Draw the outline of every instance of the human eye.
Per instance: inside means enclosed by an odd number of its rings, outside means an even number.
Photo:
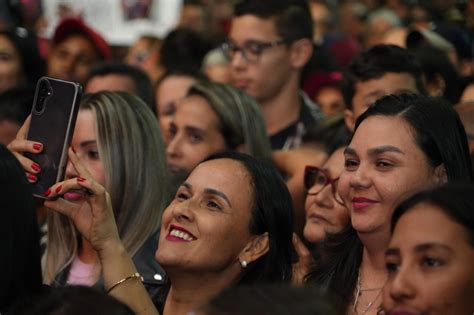
[[[315,184],[323,185],[327,182],[327,178],[324,174],[320,172],[316,177],[315,180]]]
[[[385,265],[386,267],[387,272],[390,274],[392,274],[398,271],[399,267],[399,265],[398,261],[392,260],[387,260]]]
[[[91,160],[100,160],[100,158],[99,153],[97,149],[90,149],[86,151],[86,153],[87,157]]]
[[[190,140],[191,143],[196,144],[197,144],[203,141],[204,140],[202,135],[198,132],[190,132],[188,136]]]
[[[395,165],[392,162],[387,160],[381,159],[376,161],[376,165],[379,169],[386,170],[391,168]]]
[[[206,206],[211,209],[214,210],[222,210],[222,208],[218,203],[211,199],[210,199],[206,201]]]
[[[345,170],[349,171],[354,170],[356,170],[359,164],[359,161],[357,159],[353,158],[346,157],[344,162]]]
[[[171,137],[172,139],[177,133],[177,128],[175,124],[173,123],[172,122],[169,126],[169,131],[168,129],[169,134]]]
[[[188,193],[186,193],[186,192],[182,190],[178,190],[175,196],[175,199],[179,201],[184,201],[190,198],[189,197]]]
[[[428,268],[434,268],[439,267],[443,265],[443,263],[440,259],[430,256],[426,256],[422,258],[422,266]]]

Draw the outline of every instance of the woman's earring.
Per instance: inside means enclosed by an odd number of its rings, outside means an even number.
[[[248,264],[247,261],[243,260],[241,261],[240,262],[241,266],[244,270],[246,268]]]

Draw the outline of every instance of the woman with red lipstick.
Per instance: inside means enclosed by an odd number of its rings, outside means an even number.
[[[165,269],[169,278],[169,288],[163,312],[164,315],[184,315],[209,301],[224,289],[239,284],[274,283],[290,282],[292,274],[292,218],[291,197],[282,178],[274,168],[248,155],[233,152],[214,155],[198,165],[179,188],[173,200],[163,213],[159,245],[155,257]],[[135,266],[125,253],[115,225],[112,208],[106,190],[89,175],[76,154],[70,150],[70,159],[78,172],[79,177],[72,178],[51,187],[53,197],[73,189],[86,188],[92,193],[85,197],[92,210],[92,220],[85,224],[82,219],[86,214],[73,208],[65,208],[57,201],[46,201],[49,207],[67,215],[74,221],[76,227],[98,252],[102,267],[104,283],[110,293],[128,305],[138,314],[157,314],[137,275]]]
[[[125,93],[102,92],[83,97],[71,144],[72,148],[80,158],[91,177],[110,191],[110,201],[114,208],[119,234],[126,250],[133,257],[148,286],[150,294],[159,301],[158,292],[164,287],[164,271],[153,259],[159,234],[160,218],[167,196],[167,174],[162,140],[157,121],[153,114],[142,101],[135,96]],[[50,212],[47,219],[48,227],[47,247],[43,259],[43,276],[46,283],[56,286],[76,284],[101,287],[101,268],[97,252],[85,237],[81,237],[71,221],[65,216],[55,212]],[[76,207],[90,214],[86,191],[80,188],[62,192],[58,204],[63,208]],[[10,144],[10,149],[17,152],[36,152],[33,142],[24,140],[25,125],[15,141]],[[31,160],[17,154],[29,176],[30,182],[35,180],[36,175],[42,171],[34,166]],[[77,169],[69,161],[66,172],[66,179],[78,177]],[[90,215],[82,218],[84,225],[91,220]],[[48,191],[44,194],[49,196],[60,191],[59,186],[57,192]]]
[[[397,207],[392,218],[392,236],[385,254],[386,266],[388,273],[388,280],[384,289],[383,304],[384,309],[388,315],[417,315],[421,314],[430,315],[445,314],[468,315],[474,315],[474,187],[470,185],[462,185],[458,184],[445,186],[418,194],[407,200]]]
[[[329,238],[326,245],[328,255],[323,263],[311,276],[312,280],[327,287],[331,291],[341,296],[341,308],[345,309],[347,314],[376,314],[382,299],[382,290],[387,278],[385,267],[384,254],[390,238],[390,219],[394,209],[402,201],[416,192],[454,180],[471,181],[471,167],[466,135],[460,119],[450,105],[439,99],[415,95],[403,94],[398,96],[392,95],[380,99],[359,117],[352,140],[344,152],[345,160],[345,168],[339,179],[338,191],[350,212],[351,226],[338,235]]]

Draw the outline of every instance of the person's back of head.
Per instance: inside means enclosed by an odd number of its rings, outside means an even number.
[[[0,94],[0,143],[7,145],[9,143],[14,139],[19,129],[27,117],[31,110],[32,102],[33,104],[34,91],[32,87],[20,87],[12,89]]]
[[[22,315],[32,314],[41,315],[80,315],[84,314],[97,315],[107,314],[120,315],[134,315],[135,313],[127,306],[116,299],[104,293],[92,288],[83,286],[68,286],[70,287],[52,288],[37,298],[29,305],[15,314]]]
[[[295,314],[302,315],[335,315],[340,313],[336,312],[332,300],[319,289],[312,286],[300,287],[296,287],[281,285],[258,285],[254,286],[239,286],[225,290],[196,312],[200,315],[291,315]]]
[[[160,51],[160,61],[167,71],[181,71],[199,72],[204,58],[207,53],[211,48],[211,46],[205,38],[199,32],[186,28],[177,28],[168,34],[163,41]]]
[[[135,94],[141,99],[153,110],[153,90],[150,79],[144,71],[137,67],[120,62],[103,62],[91,69],[84,85],[86,92],[93,93],[105,90],[114,91],[121,91]]]
[[[42,281],[41,273],[40,256],[39,231],[36,219],[35,207],[30,186],[26,179],[24,170],[14,155],[4,146],[0,145],[0,190],[0,251],[2,255],[0,262],[0,273],[1,277],[0,286],[0,312],[7,311],[14,303],[30,297],[40,292]]]

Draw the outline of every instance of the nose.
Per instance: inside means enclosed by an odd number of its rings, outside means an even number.
[[[232,69],[243,69],[247,64],[247,62],[243,55],[242,51],[239,50],[234,53],[230,61],[231,70]]]
[[[369,171],[361,164],[355,171],[351,172],[348,175],[346,172],[346,176],[350,176],[349,182],[351,187],[351,188],[358,189],[363,189],[369,187],[371,183],[371,180],[369,175]]]
[[[170,135],[170,136],[167,148],[166,146],[166,151],[167,159],[170,160],[174,160],[178,159],[182,156],[181,151],[181,140],[179,136],[177,135]]]
[[[331,185],[328,185],[322,189],[317,195],[312,196],[314,199],[314,203],[319,207],[323,208],[330,209],[334,207],[334,202],[331,189],[332,189]]]
[[[414,285],[415,281],[414,276],[410,271],[409,268],[404,268],[403,269],[401,265],[395,275],[391,275],[392,278],[388,281],[384,289],[388,294],[389,298],[396,302],[400,302],[406,300],[412,299],[416,293],[416,289]]]
[[[186,221],[190,222],[194,221],[195,217],[195,215],[193,209],[193,204],[190,198],[177,204],[173,207],[172,212],[174,218],[177,222],[181,222]]]

